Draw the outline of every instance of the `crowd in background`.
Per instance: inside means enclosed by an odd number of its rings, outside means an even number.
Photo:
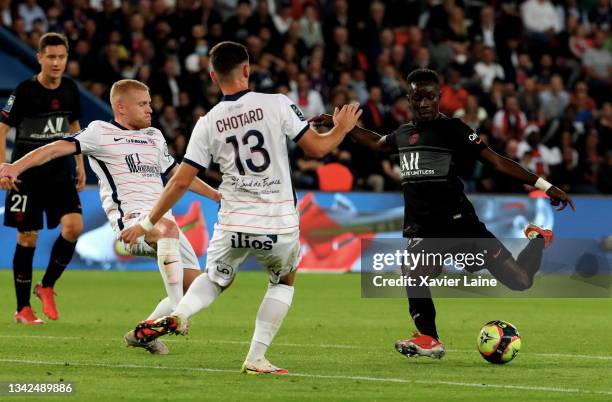
[[[155,126],[161,129],[177,158],[182,158],[194,123],[220,100],[220,92],[208,77],[208,50],[223,39],[245,43],[251,56],[252,90],[284,93],[294,100],[309,118],[349,102],[359,101],[364,110],[361,125],[384,135],[412,119],[407,99],[405,78],[412,69],[422,67],[434,68],[442,77],[441,113],[460,118],[477,132],[490,147],[573,193],[612,193],[612,9],[611,0],[499,0],[492,2],[473,0],[420,1],[416,0],[363,1],[331,0],[96,0],[32,0],[18,1],[0,0],[0,23],[35,49],[41,34],[50,31],[66,33],[71,45],[67,74],[85,85],[91,91],[106,101],[111,83],[122,78],[135,78],[150,85]],[[320,167],[334,162],[346,166],[354,178],[353,189],[379,191],[399,190],[399,172],[395,156],[375,155],[347,139],[337,150],[322,160],[311,160],[293,145],[290,156],[297,188],[318,188]],[[490,192],[525,192],[523,185],[501,176],[487,166],[477,163],[464,179],[469,191]],[[208,180],[219,181],[218,173],[209,168]]]

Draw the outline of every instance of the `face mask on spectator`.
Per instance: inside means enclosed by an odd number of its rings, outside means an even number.
[[[200,45],[196,47],[195,52],[200,56],[204,56],[208,54],[208,46],[202,45]]]

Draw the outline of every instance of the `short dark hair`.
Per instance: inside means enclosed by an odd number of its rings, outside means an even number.
[[[433,83],[439,85],[440,81],[439,75],[436,71],[429,69],[423,68],[413,70],[407,77],[408,84],[415,83]]]
[[[41,53],[49,46],[58,46],[63,45],[68,51],[69,47],[67,38],[63,35],[58,33],[50,32],[52,33],[47,33],[42,36],[39,41],[38,48],[38,52]]]
[[[235,42],[227,41],[223,41],[213,47],[210,52],[210,61],[213,71],[217,74],[222,75],[226,75],[231,72],[234,68],[243,63],[249,61],[248,51],[244,45]]]

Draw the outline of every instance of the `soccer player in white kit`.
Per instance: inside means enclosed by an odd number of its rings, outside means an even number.
[[[151,126],[151,102],[148,86],[136,80],[121,80],[112,85],[110,98],[115,120],[110,122],[94,121],[72,137],[67,137],[32,151],[12,164],[0,165],[0,177],[10,177],[15,187],[19,184],[18,176],[28,169],[66,155],[81,154],[88,155],[91,167],[99,179],[100,193],[103,208],[114,230],[118,232],[135,224],[148,213],[163,191],[162,175],[173,176],[178,168],[173,157],[169,155],[166,142],[161,132]],[[172,312],[193,280],[200,274],[200,267],[196,254],[187,239],[178,228],[170,210],[157,223],[154,229],[130,244],[124,244],[131,255],[157,257],[168,296],[159,303],[149,319],[159,318]],[[126,334],[125,339],[129,346],[140,346],[155,354],[168,354],[168,348],[158,340],[146,343],[138,342],[131,331]],[[218,201],[221,194],[200,180],[194,177],[189,189],[199,194]]]
[[[138,339],[149,341],[169,332],[185,333],[189,317],[211,304],[223,290],[230,286],[239,267],[248,256],[254,255],[268,272],[270,284],[257,314],[255,329],[249,352],[242,368],[243,372],[256,374],[263,373],[286,374],[287,370],[276,367],[266,359],[265,354],[289,309],[294,293],[293,283],[299,259],[299,220],[296,195],[292,185],[286,139],[292,140],[312,156],[321,157],[338,146],[345,136],[355,125],[361,113],[357,105],[347,105],[334,113],[334,127],[327,133],[321,135],[311,128],[298,107],[284,95],[249,92],[249,57],[245,47],[235,42],[221,42],[210,51],[211,77],[219,86],[224,96],[219,104],[196,123],[183,162],[149,215],[137,225],[123,231],[120,237],[126,242],[135,241],[163,216],[166,211],[180,198],[198,172],[208,167],[211,162],[217,162],[224,177],[219,189],[223,196],[213,236],[209,245],[206,272],[196,279],[172,314],[159,320],[142,322],[136,327],[135,334]]]

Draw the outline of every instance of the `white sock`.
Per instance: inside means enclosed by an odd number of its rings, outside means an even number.
[[[172,303],[168,297],[166,297],[159,302],[155,309],[146,320],[154,320],[171,314],[175,306]]]
[[[272,342],[286,315],[291,305],[295,287],[281,284],[269,285],[268,289],[261,304],[257,315],[254,334],[246,360],[253,362],[265,357],[265,353]]]
[[[222,288],[217,284],[211,281],[206,273],[205,273],[198,276],[191,284],[185,295],[180,302],[172,314],[179,315],[185,318],[189,318],[201,310],[211,305],[216,298],[220,295]]]
[[[158,265],[169,298],[173,306],[176,306],[180,301],[183,295],[183,271],[180,254],[180,248],[179,240],[175,238],[162,238],[157,241],[157,251]]]

